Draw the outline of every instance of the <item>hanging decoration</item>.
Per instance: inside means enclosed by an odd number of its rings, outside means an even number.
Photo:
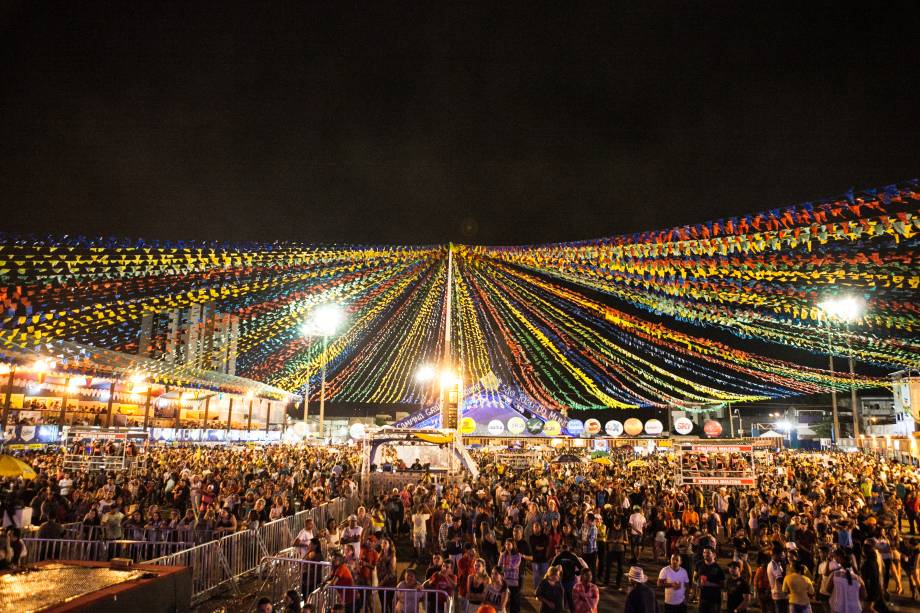
[[[826,391],[887,385],[884,378],[829,371],[801,365],[828,353],[883,367],[916,368],[920,363],[920,268],[917,261],[920,232],[920,182],[915,181],[745,216],[650,232],[585,241],[516,247],[316,245],[285,243],[147,242],[105,238],[0,235],[0,350],[14,351],[67,342],[123,354],[143,354],[168,362],[166,343],[157,330],[143,340],[140,329],[145,318],[179,317],[192,306],[208,304],[240,321],[234,353],[237,374],[290,392],[318,394],[320,371],[325,366],[329,401],[430,404],[438,401],[438,383],[416,380],[420,365],[445,363],[445,325],[451,325],[450,359],[466,387],[475,386],[478,402],[506,400],[551,410],[676,406],[703,412],[727,404]],[[301,327],[316,307],[331,302],[341,304],[348,315],[344,326],[324,344],[302,334]],[[853,321],[843,322],[821,310],[823,299],[854,294],[865,301],[865,311]],[[172,376],[183,367],[170,362]]]

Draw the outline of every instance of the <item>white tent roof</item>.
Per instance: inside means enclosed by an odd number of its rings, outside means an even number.
[[[759,435],[759,438],[782,438],[785,436],[773,430],[769,430]]]

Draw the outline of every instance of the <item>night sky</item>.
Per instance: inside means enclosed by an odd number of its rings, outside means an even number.
[[[371,2],[281,6],[249,2],[234,10],[229,4],[49,2],[0,2],[0,195],[3,231],[187,239],[393,243],[455,242],[501,244],[571,240],[651,229],[771,208],[917,176],[920,96],[916,15],[842,8],[846,3],[811,3],[807,14],[765,3],[599,3],[575,12],[564,2],[557,14],[537,14],[526,4],[483,3],[481,7],[412,2],[403,11]]]

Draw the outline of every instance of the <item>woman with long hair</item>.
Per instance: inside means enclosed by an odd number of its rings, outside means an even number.
[[[520,609],[521,577],[520,577],[522,561],[522,555],[518,552],[515,541],[509,538],[504,541],[504,549],[499,558],[498,562],[498,566],[502,568],[504,573],[504,579],[509,591],[508,613],[519,613]]]
[[[474,613],[485,601],[485,591],[490,582],[490,578],[486,568],[486,563],[484,559],[480,558],[475,560],[472,574],[468,576],[466,590],[468,604],[467,613]]]
[[[379,587],[391,588],[395,588],[397,584],[397,562],[395,552],[395,547],[392,541],[389,537],[383,537],[380,542],[380,550],[376,565],[377,578]],[[393,609],[393,598],[394,592],[390,591],[382,591],[380,595],[381,603],[381,613],[390,613]]]
[[[839,567],[824,578],[822,582],[821,591],[829,595],[828,605],[831,613],[860,613],[863,609],[861,602],[867,599],[866,589],[861,577],[853,568],[852,557],[839,549],[834,552],[833,557]],[[873,610],[871,603],[868,610]]]
[[[507,585],[504,580],[504,574],[503,569],[499,566],[492,568],[490,581],[485,590],[484,597],[484,602],[494,607],[497,613],[506,613],[510,597],[510,593]]]

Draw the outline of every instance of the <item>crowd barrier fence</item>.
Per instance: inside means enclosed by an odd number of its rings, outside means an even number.
[[[150,560],[148,563],[166,566],[188,566],[192,569],[193,591],[192,603],[197,604],[211,597],[218,591],[229,587],[236,590],[240,579],[247,575],[263,568],[262,560],[283,551],[296,555],[290,546],[308,519],[313,519],[318,532],[330,518],[341,524],[361,504],[357,495],[346,498],[338,498],[317,507],[264,524],[256,529],[240,531],[213,541]]]
[[[173,542],[155,542],[122,540],[100,541],[62,539],[50,539],[24,538],[23,541],[27,549],[27,563],[54,560],[105,561],[115,558],[129,558],[135,562],[139,562],[172,554],[191,547],[193,543]]]

